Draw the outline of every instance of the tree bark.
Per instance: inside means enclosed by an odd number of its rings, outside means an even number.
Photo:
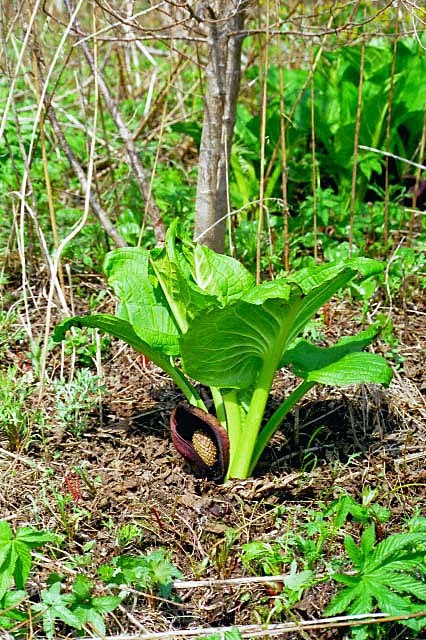
[[[246,2],[235,0],[213,0],[202,8],[208,28],[208,60],[206,70],[206,90],[204,100],[204,116],[199,158],[199,169],[195,210],[195,222],[194,237],[216,251],[223,252],[225,236],[225,219],[228,212],[228,170],[236,113],[236,108],[240,85],[242,36],[240,33],[244,25]]]

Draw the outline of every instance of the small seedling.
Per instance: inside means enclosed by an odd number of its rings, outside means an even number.
[[[53,484],[50,485],[51,498],[43,490],[42,498],[44,503],[52,513],[60,524],[65,532],[67,537],[70,541],[74,540],[81,521],[91,519],[91,512],[79,505],[74,496],[70,493],[68,485],[64,481],[64,485],[68,491],[65,494],[57,490]]]
[[[28,399],[33,390],[32,386],[24,378],[19,376],[17,367],[11,366],[4,372],[0,372],[0,433],[4,434],[12,451],[16,451],[28,446],[31,440],[33,424],[41,419],[41,412],[37,411],[30,407]]]
[[[273,617],[284,613],[288,613],[291,608],[301,599],[304,592],[316,582],[314,575],[311,570],[306,570],[298,571],[297,566],[297,562],[293,561],[290,566],[290,572],[282,579],[281,588],[281,592],[273,598],[273,605],[266,620],[267,625]]]
[[[282,573],[284,565],[290,561],[291,556],[284,552],[283,545],[278,542],[264,542],[257,540],[242,545],[241,562],[245,568],[255,575],[277,575]]]
[[[223,538],[221,539],[214,545],[209,554],[209,561],[214,565],[219,576],[226,578],[230,576],[235,566],[236,558],[235,554],[232,552],[234,544],[238,539],[239,535],[239,531],[231,528],[225,530]]]
[[[117,596],[93,596],[94,585],[93,582],[83,575],[79,573],[75,579],[72,591],[74,598],[72,605],[72,612],[80,621],[82,627],[89,627],[96,635],[105,636],[106,632],[104,617],[106,614],[111,612],[118,607],[121,602],[121,598]]]
[[[390,384],[392,369],[381,356],[363,351],[375,338],[381,327],[373,325],[356,336],[342,338],[331,348],[318,347],[300,336],[307,324],[332,296],[355,279],[358,273],[367,278],[383,270],[383,265],[375,261],[359,258],[304,269],[292,275],[257,285],[253,276],[238,261],[210,250],[205,246],[178,240],[176,224],[172,224],[167,235],[165,249],[149,251],[137,248],[118,249],[108,254],[104,268],[120,300],[117,315],[99,314],[67,319],[55,328],[54,340],[62,340],[70,327],[96,327],[127,342],[170,375],[186,397],[190,408],[180,407],[172,416],[172,436],[179,451],[204,471],[209,472],[209,463],[203,460],[192,437],[200,428],[215,442],[220,473],[227,478],[246,478],[252,473],[264,449],[290,410],[316,384],[343,386],[369,382]],[[264,415],[276,371],[289,366],[302,381],[265,422]],[[215,424],[191,379],[210,387],[217,418]]]
[[[139,543],[143,540],[144,536],[144,532],[143,528],[136,523],[129,523],[118,527],[116,536],[117,546],[121,548],[124,548],[130,545]]]
[[[55,623],[58,620],[77,630],[82,629],[82,623],[79,617],[70,609],[75,600],[74,595],[69,593],[62,593],[62,582],[54,582],[48,590],[42,590],[40,594],[41,598],[41,602],[35,603],[31,606],[32,611],[42,617],[43,629],[48,639],[54,638],[55,633]]]
[[[170,561],[161,548],[144,556],[132,556],[124,555],[115,557],[110,565],[102,565],[99,570],[99,575],[105,583],[118,585],[122,588],[122,592],[126,593],[126,587],[132,587],[152,594],[159,593],[161,597],[169,598],[173,587],[173,580],[176,578],[183,578],[182,574]]]

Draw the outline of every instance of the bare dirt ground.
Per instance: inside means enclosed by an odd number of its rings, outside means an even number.
[[[208,586],[177,585],[174,602],[150,596],[124,609],[109,621],[109,634],[170,631],[190,628],[257,623],[263,621],[275,595],[268,584],[227,584],[219,581],[247,576],[236,549],[243,543],[255,540],[272,541],[305,517],[306,512],[320,501],[327,503],[344,490],[359,500],[364,486],[376,487],[380,504],[392,510],[392,517],[380,532],[381,536],[399,531],[403,520],[425,506],[426,408],[425,398],[426,306],[422,299],[407,304],[404,309],[392,308],[395,331],[400,340],[399,353],[404,360],[389,389],[367,386],[338,390],[315,388],[284,424],[260,462],[254,478],[221,485],[195,476],[171,445],[168,422],[170,410],[182,397],[163,373],[120,344],[113,342],[104,361],[105,387],[101,409],[91,416],[90,427],[83,437],[76,438],[55,428],[52,396],[46,391],[43,408],[52,421],[43,443],[37,437],[26,451],[10,452],[0,434],[0,515],[15,526],[28,525],[63,533],[67,542],[56,558],[37,563],[31,589],[35,595],[50,571],[69,571],[78,558],[88,575],[94,574],[97,566],[120,553],[139,553],[163,547],[187,580],[210,578]],[[334,592],[332,583],[327,582],[312,588],[292,610],[298,619],[319,618]],[[339,336],[357,330],[361,313],[358,307],[340,303],[334,306],[325,337],[333,343]],[[24,341],[5,352],[3,365],[13,360],[24,374],[30,368],[28,346]],[[142,535],[123,549],[117,542],[118,528],[136,522]],[[291,375],[283,370],[277,378],[270,407],[295,383]],[[347,629],[310,632],[309,638],[343,638]],[[56,375],[59,356],[57,351],[51,353],[48,373]],[[411,638],[410,634],[395,625],[386,637]],[[58,506],[58,494],[72,496],[62,515]],[[94,541],[90,554],[83,551],[85,543]],[[386,354],[387,346],[379,342],[376,348]],[[334,546],[327,553],[339,553]]]

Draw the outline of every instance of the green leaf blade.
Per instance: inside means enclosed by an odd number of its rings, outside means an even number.
[[[217,309],[195,319],[187,333],[183,335],[180,341],[184,368],[187,374],[202,383],[213,386],[243,389],[255,383],[261,364],[266,357],[280,357],[282,345],[276,343],[289,314],[287,303],[278,299],[268,299],[261,305],[253,305],[241,300],[224,309]]]
[[[22,527],[18,529],[16,536],[16,540],[20,541],[24,543],[32,549],[42,546],[48,542],[54,542],[58,540],[58,535],[56,534],[38,530],[30,527]]]
[[[163,360],[164,357],[162,353],[154,349],[137,335],[130,323],[118,317],[107,314],[93,314],[86,316],[77,316],[65,319],[55,327],[53,338],[56,342],[63,340],[67,331],[73,327],[81,328],[83,327],[96,328],[125,342],[131,346],[137,351],[142,353],[155,362]],[[173,350],[177,351],[178,347]]]
[[[399,534],[394,534],[380,542],[375,549],[371,558],[370,570],[373,570],[378,567],[383,565],[392,559],[403,561],[405,554],[410,555],[414,547],[414,549],[419,545],[421,545],[424,553],[425,549],[425,537],[423,533],[403,533]],[[398,557],[392,557],[397,555]]]
[[[1,521],[0,522],[0,549],[11,541],[13,537],[13,533],[9,523],[5,520]],[[0,563],[1,565],[1,560]]]
[[[171,355],[176,354],[177,338],[180,332],[161,288],[152,284],[149,273],[149,252],[143,249],[127,247],[110,252],[105,259],[104,269],[109,281],[120,301],[118,316],[130,323],[134,331],[142,341],[146,342],[151,348],[162,351]]]
[[[206,293],[217,298],[222,307],[242,297],[245,291],[251,290],[255,285],[255,280],[251,273],[239,262],[231,257],[221,254],[216,253],[204,245],[196,245],[194,249],[194,262],[195,280],[200,289]]]
[[[368,352],[361,351],[373,341],[377,334],[378,328],[375,324],[356,336],[349,336],[341,339],[332,347],[318,347],[303,339],[285,353],[281,362],[281,366],[291,366],[295,374],[310,382],[339,386],[362,383],[380,383],[386,385],[390,383],[393,373],[391,368],[387,362],[382,356]]]
[[[30,549],[26,544],[19,541],[15,539],[14,545],[17,557],[14,572],[14,577],[15,583],[18,589],[23,589],[30,573],[32,562]]]

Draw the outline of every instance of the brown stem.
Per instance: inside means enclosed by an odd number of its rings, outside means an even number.
[[[399,8],[398,6],[395,13],[395,22],[393,48],[393,54],[391,67],[390,84],[388,100],[388,107],[385,140],[385,149],[388,153],[390,149],[391,133],[392,111],[394,93],[395,77],[397,51],[397,47],[399,36],[399,18],[398,14]],[[390,204],[389,181],[389,162],[390,158],[387,154],[385,157],[385,182],[384,205],[384,221],[383,244],[386,251],[389,235],[389,210]]]
[[[349,256],[352,256],[353,247],[354,227],[355,208],[358,161],[358,148],[359,142],[361,121],[363,88],[365,59],[365,40],[363,38],[361,50],[360,67],[356,119],[354,137],[353,165],[352,172],[351,194],[350,205],[349,243]]]

